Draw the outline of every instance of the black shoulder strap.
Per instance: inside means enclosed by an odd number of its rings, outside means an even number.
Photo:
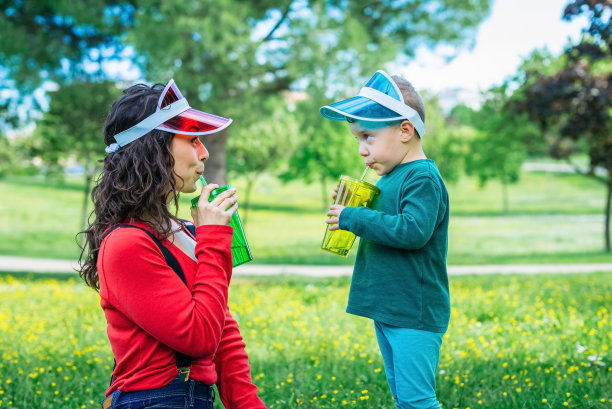
[[[138,229],[146,233],[154,242],[160,250],[164,257],[166,262],[175,272],[183,282],[187,286],[186,278],[179,263],[175,257],[161,242],[153,233],[146,229],[136,226],[129,224],[119,224],[112,227],[106,231],[102,237],[102,240],[109,234],[116,229],[121,227],[134,228]]]
[[[117,228],[127,227],[125,228],[136,228],[146,233],[150,237],[160,250],[162,253],[168,266],[172,268],[187,287],[187,282],[183,271],[177,259],[161,242],[153,233],[143,228],[129,224],[118,224],[108,229],[102,236],[102,240]],[[191,357],[176,351],[176,365],[177,369],[191,366]],[[114,375],[111,378],[111,385],[114,380]],[[193,233],[195,238],[195,225]],[[115,368],[116,366],[116,360],[115,362]]]

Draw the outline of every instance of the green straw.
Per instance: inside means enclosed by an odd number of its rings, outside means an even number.
[[[207,183],[203,175],[200,175],[200,179],[203,184],[204,187],[205,185],[206,187]]]

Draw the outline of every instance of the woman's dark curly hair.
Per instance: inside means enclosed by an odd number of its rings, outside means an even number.
[[[170,213],[167,203],[169,197],[173,199],[176,209],[178,202],[178,196],[174,175],[174,159],[171,153],[171,146],[173,134],[155,129],[146,135],[107,155],[103,162],[103,169],[91,194],[94,207],[89,219],[95,218],[86,229],[78,234],[85,234],[85,241],[81,247],[79,276],[92,288],[99,291],[99,281],[97,269],[97,262],[103,234],[109,227],[128,220],[145,221],[153,225],[162,237],[167,237],[171,231],[171,220],[177,220],[176,216]],[[131,127],[155,112],[157,103],[164,86],[158,83],[151,87],[141,84],[126,89],[123,96],[114,102],[104,125],[104,140],[106,145],[117,142],[113,136]]]

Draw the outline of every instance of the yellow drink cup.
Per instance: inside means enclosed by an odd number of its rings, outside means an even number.
[[[369,206],[376,195],[380,193],[380,189],[370,183],[344,175],[342,175],[339,180],[338,192],[334,204],[339,204],[346,207],[352,207]],[[353,233],[343,230],[338,230],[330,231],[328,225],[326,231],[321,247],[322,249],[344,257],[347,257],[356,237]]]

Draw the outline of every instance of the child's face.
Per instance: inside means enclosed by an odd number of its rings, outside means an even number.
[[[355,136],[359,144],[359,153],[364,159],[365,164],[376,172],[380,176],[390,172],[394,167],[403,162],[408,152],[408,147],[402,137],[402,130],[399,123],[391,125],[384,123],[357,121],[350,124],[350,130]]]

